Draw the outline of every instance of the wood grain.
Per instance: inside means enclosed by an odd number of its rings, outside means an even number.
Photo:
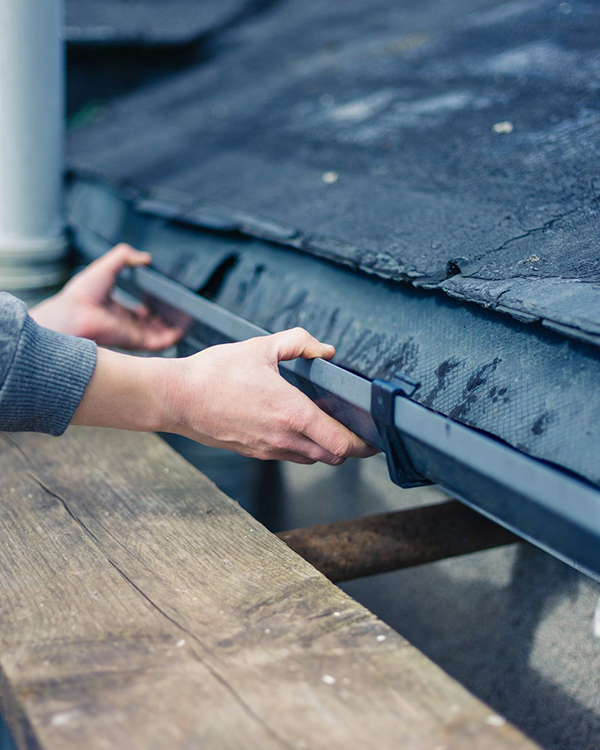
[[[149,750],[205,748],[315,750],[334,748],[401,748],[405,750],[526,749],[535,747],[373,615],[324,578],[229,499],[156,436],[72,427],[61,439],[29,434],[0,436],[0,707],[20,748],[51,750]]]

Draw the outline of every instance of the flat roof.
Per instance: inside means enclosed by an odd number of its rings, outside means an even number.
[[[409,282],[502,311],[522,320],[538,320],[569,335],[600,343],[600,176],[599,7],[596,2],[558,3],[553,0],[399,3],[387,0],[332,3],[282,1],[225,34],[213,58],[117,101],[95,122],[71,132],[69,150],[71,167],[145,190],[158,186],[170,189],[187,208],[209,203],[231,216],[244,212],[244,228],[250,235],[274,231],[279,241],[388,279]]]

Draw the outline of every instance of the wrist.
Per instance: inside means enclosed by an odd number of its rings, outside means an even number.
[[[169,403],[170,382],[174,379],[174,365],[178,360],[137,357],[123,354],[100,348],[95,371],[89,383],[72,423],[91,426],[100,426],[139,431],[170,431],[172,419]]]
[[[160,379],[160,416],[161,426],[158,431],[167,432],[190,437],[190,414],[196,418],[203,402],[202,387],[197,378],[193,377],[193,369],[190,357],[181,358],[163,359],[157,369],[157,375]]]
[[[151,431],[156,431],[180,434],[185,433],[186,418],[185,359],[156,357],[147,361],[151,362],[151,367],[148,371],[148,380],[147,387],[149,402],[151,404],[150,417],[154,425]]]
[[[158,357],[142,357],[127,355],[121,355],[129,360],[134,360],[129,379],[129,396],[131,408],[131,425],[126,429],[133,429],[139,431],[170,432],[172,417],[170,406],[170,397],[171,383],[174,379],[174,374],[176,360]]]

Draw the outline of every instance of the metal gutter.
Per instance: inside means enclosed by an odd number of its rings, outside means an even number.
[[[407,397],[410,381],[400,375],[400,380],[393,382],[367,380],[332,363],[317,359],[312,361],[299,360],[279,365],[282,375],[308,395],[322,408],[370,443],[385,451],[392,480],[404,487],[430,481],[439,484],[476,510],[593,578],[600,580],[600,490],[560,469],[535,459],[489,436],[432,411]],[[240,340],[267,334],[265,330],[194,293],[152,269],[129,269],[119,285],[134,297],[148,299],[165,316],[185,317],[190,325],[186,341],[188,349],[195,350],[214,344]]]

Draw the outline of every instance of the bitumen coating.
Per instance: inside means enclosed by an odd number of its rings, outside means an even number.
[[[152,252],[154,268],[267,330],[276,331],[301,324],[323,341],[331,342],[338,348],[334,362],[369,378],[389,378],[399,371],[421,382],[413,398],[424,406],[499,438],[526,453],[565,468],[600,485],[600,405],[593,395],[600,378],[600,349],[589,342],[573,340],[540,325],[525,323],[500,313],[452,299],[439,290],[424,290],[362,273],[291,248],[233,233],[210,232],[155,216],[153,205],[147,198],[136,199],[134,192],[111,191],[104,183],[79,178],[69,188],[69,218],[79,250],[87,261],[113,243],[124,241]]]
[[[522,320],[538,320],[572,336],[600,341],[599,181],[598,136],[600,132],[599,60],[600,6],[594,2],[558,3],[553,0],[517,0],[509,3],[478,0],[407,2],[352,0],[342,3],[282,1],[221,36],[213,57],[108,105],[96,122],[70,132],[70,166],[147,190],[157,186],[170,189],[187,209],[212,204],[251,234],[272,234],[281,242],[385,278],[443,290],[450,295],[497,309]],[[202,210],[187,211],[187,219],[205,222]]]

